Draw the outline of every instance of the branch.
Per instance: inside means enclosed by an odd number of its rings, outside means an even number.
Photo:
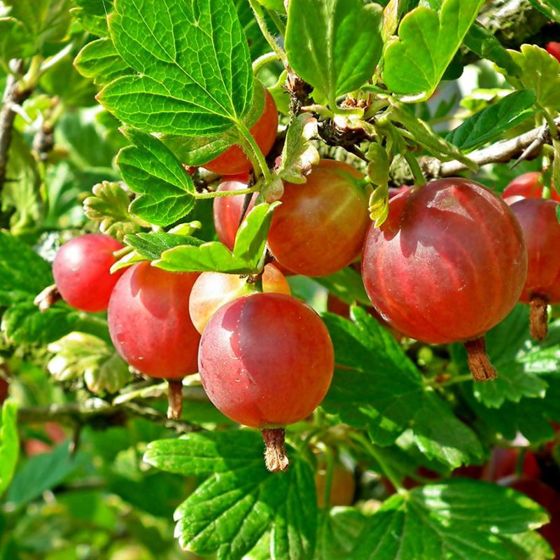
[[[31,89],[21,89],[18,80],[23,70],[23,62],[19,60],[14,63],[13,73],[8,76],[2,102],[3,102],[0,112],[0,193],[6,180],[6,175],[8,164],[8,154],[11,143],[13,130],[13,126],[16,115],[15,107],[22,104],[30,95],[32,91]]]
[[[511,139],[499,142],[468,154],[469,159],[480,166],[493,163],[507,163],[517,157],[528,159],[536,155],[544,144],[550,141],[550,131],[546,124]],[[431,157],[423,157],[420,161],[423,172],[427,175],[433,177],[439,177],[452,176],[467,169],[464,163],[454,160],[442,163],[438,159]],[[554,120],[556,127],[560,129],[560,117]]]
[[[82,403],[54,404],[44,407],[28,407],[20,408],[18,412],[18,423],[43,423],[52,421],[72,426],[89,424],[94,427],[103,428],[111,426],[124,424],[128,418],[133,417],[143,418],[150,421],[181,433],[185,433],[202,430],[199,426],[180,420],[171,420],[157,410],[135,403],[129,402],[115,405],[94,397]]]

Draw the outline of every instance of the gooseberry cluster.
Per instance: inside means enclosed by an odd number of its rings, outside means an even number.
[[[462,342],[466,347],[470,369],[476,381],[492,379],[496,374],[485,353],[484,334],[502,320],[520,299],[532,306],[532,333],[542,339],[546,331],[546,305],[560,300],[560,226],[556,218],[557,200],[543,200],[539,174],[521,177],[504,191],[504,201],[482,185],[464,178],[445,178],[409,188],[396,189],[390,199],[388,218],[380,228],[369,224],[367,183],[363,175],[348,163],[324,159],[312,168],[304,185],[285,183],[280,206],[275,210],[267,239],[271,260],[258,275],[242,276],[217,272],[175,273],[155,268],[145,261],[111,275],[110,270],[122,245],[107,235],[82,235],[63,246],[54,261],[54,277],[60,294],[70,305],[85,311],[107,311],[110,335],[117,351],[135,370],[151,377],[167,379],[170,386],[170,415],[180,416],[182,377],[198,372],[209,399],[223,414],[239,423],[261,430],[266,444],[266,464],[271,471],[286,469],[284,426],[308,418],[327,393],[334,370],[333,346],[324,323],[312,309],[292,296],[284,273],[320,276],[331,274],[360,260],[363,281],[374,310],[389,327],[405,336],[432,344]],[[215,198],[214,221],[218,239],[231,250],[241,221],[255,203],[257,195],[233,196]],[[246,189],[250,180],[251,164],[237,145],[232,147],[204,167],[223,176],[219,191]],[[263,114],[250,131],[265,155],[275,143],[278,115],[272,98],[267,91]]]

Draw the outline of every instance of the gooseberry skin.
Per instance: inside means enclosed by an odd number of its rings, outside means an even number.
[[[521,175],[512,180],[504,190],[502,196],[506,202],[510,205],[523,198],[542,198],[543,189],[543,185],[541,181],[543,175],[539,172],[529,172]],[[560,201],[560,194],[553,189],[551,189],[551,199]]]
[[[522,227],[528,254],[528,275],[520,298],[522,302],[528,303],[536,295],[546,298],[549,303],[555,303],[560,302],[560,225],[555,214],[559,203],[553,200],[537,199],[523,199],[512,204],[511,209]]]
[[[378,229],[372,226],[367,234],[362,262],[362,275],[367,293],[375,308],[395,329],[412,338],[434,344],[476,340],[505,317],[517,302],[526,278],[527,268],[527,254],[520,227],[507,205],[483,186],[463,178],[449,178],[431,182],[421,188],[402,193],[389,202],[389,219]]]
[[[310,276],[321,276],[331,274],[350,264],[359,255],[369,223],[367,195],[358,183],[363,179],[363,175],[347,163],[331,160],[323,160],[313,168],[305,184],[294,184],[286,183],[281,205],[274,212],[268,238],[270,251],[280,265],[295,273]]]
[[[233,250],[236,234],[243,217],[254,207],[258,193],[253,193],[244,215],[245,195],[218,197],[214,199],[213,206],[213,217],[218,239],[231,250]],[[221,182],[218,188],[218,192],[233,191],[247,188],[249,175],[243,174]]]
[[[203,272],[194,283],[189,300],[190,317],[197,331],[202,334],[213,314],[223,305],[237,298],[255,293],[257,289],[255,285],[248,282],[248,278],[233,274],[214,272]],[[291,296],[291,289],[285,277],[272,263],[265,265],[261,279],[262,291],[268,293],[283,293]]]
[[[112,253],[123,248],[121,244],[110,236],[99,234],[84,234],[69,241],[60,248],[55,257],[53,265],[53,275],[58,292],[67,303],[74,308],[89,312],[98,312],[106,310],[112,290],[122,274],[122,270],[111,275],[110,268],[117,260]]]
[[[333,347],[327,329],[319,317],[311,308],[292,297],[282,294],[258,293],[235,300],[221,307],[210,320],[202,336],[199,351],[199,370],[203,386],[211,402],[225,415],[236,422],[255,428],[276,428],[305,419],[320,404],[327,392],[333,375],[334,363]]]
[[[189,296],[193,285],[198,275],[193,273],[173,273],[153,267],[148,263],[140,263],[129,268],[120,279],[114,289],[109,303],[108,314],[109,332],[116,349],[126,362],[141,372],[151,377],[169,379],[179,379],[197,371],[197,353],[200,336],[192,324],[188,308]]]
[[[275,141],[278,127],[278,112],[272,95],[267,91],[265,91],[265,100],[263,112],[257,121],[250,130],[251,134],[264,155],[267,155],[271,149]],[[204,165],[206,169],[222,176],[230,176],[251,171],[252,165],[240,146],[233,145],[217,157]]]

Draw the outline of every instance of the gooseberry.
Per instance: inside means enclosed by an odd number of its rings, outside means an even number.
[[[550,54],[560,61],[560,42],[556,42],[552,41],[547,43],[545,47],[549,54]]]
[[[151,377],[168,379],[170,389],[170,415],[177,418],[180,414],[181,378],[197,371],[197,354],[200,337],[191,321],[188,308],[190,292],[198,275],[193,273],[173,273],[153,267],[148,263],[140,263],[129,268],[118,281],[111,296],[108,311],[108,319],[110,336],[118,352],[126,362],[139,371]]]
[[[77,309],[90,312],[106,311],[112,291],[122,274],[122,270],[111,275],[110,268],[117,261],[113,253],[123,248],[121,244],[110,236],[99,234],[86,234],[75,238],[64,244],[57,253],[53,265],[53,274],[58,292],[67,303]]]
[[[477,381],[495,378],[495,372],[486,356],[483,335],[509,313],[519,298],[527,273],[527,253],[520,227],[508,206],[485,187],[463,178],[450,178],[433,181],[420,188],[415,188],[390,199],[388,220],[379,228],[371,226],[366,239],[362,261],[362,275],[367,293],[375,308],[395,329],[409,337],[433,344],[465,342],[470,370]]]
[[[522,198],[542,198],[543,190],[542,173],[538,172],[529,172],[521,175],[512,180],[504,190],[502,196],[508,204],[511,204]],[[555,189],[551,189],[551,198],[554,200],[560,201],[560,194]]]
[[[268,470],[285,470],[288,465],[284,447],[284,426],[305,419],[320,404],[328,389],[333,375],[334,361],[333,347],[327,329],[319,317],[311,308],[292,297],[282,294],[259,293],[237,299],[224,305],[214,314],[203,333],[199,351],[199,370],[203,386],[211,402],[225,415],[236,422],[262,430],[266,446],[265,458]]]
[[[540,198],[526,198],[513,203],[511,209],[520,223],[524,236],[528,254],[528,269],[527,278],[520,298],[522,302],[530,304],[530,326],[531,336],[537,340],[545,339],[547,332],[547,304],[560,302],[560,226],[556,214],[559,203],[553,200],[547,200]]]
[[[268,238],[270,251],[280,265],[295,273],[310,276],[319,276],[331,274],[350,264],[359,255],[369,222],[367,196],[361,184],[363,175],[347,163],[331,160],[323,160],[313,168],[305,184],[294,184],[286,183],[281,205],[274,212]]]

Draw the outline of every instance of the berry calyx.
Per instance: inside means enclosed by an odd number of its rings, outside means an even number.
[[[192,287],[198,275],[191,273],[172,273],[153,267],[148,263],[140,263],[129,268],[118,281],[111,296],[108,309],[108,320],[110,336],[118,352],[127,363],[139,371],[151,377],[171,380],[169,397],[171,417],[180,417],[180,394],[182,390],[181,379],[185,376],[197,372],[197,353],[200,336],[194,327],[190,318],[188,307],[189,298]]]
[[[214,272],[203,272],[194,283],[189,300],[189,310],[191,319],[198,332],[202,333],[214,313],[223,305],[233,300],[259,291],[259,287],[253,281],[251,277]],[[285,277],[273,264],[269,263],[264,268],[262,275],[259,280],[263,292],[291,294],[290,287]]]
[[[476,380],[492,379],[496,375],[486,355],[482,338],[485,332],[505,318],[519,298],[527,273],[527,253],[519,224],[506,204],[483,186],[463,178],[434,180],[423,187],[404,192],[390,200],[388,220],[379,229],[371,226],[366,239],[362,261],[362,275],[367,293],[374,307],[395,329],[409,337],[433,344],[466,342],[471,372]]]
[[[281,294],[258,293],[232,301],[223,306],[213,315],[202,336],[199,352],[199,370],[203,386],[210,400],[224,415],[241,424],[262,430],[267,448],[267,467],[273,471],[286,469],[283,448],[283,426],[306,419],[325,397],[332,378],[334,366],[334,355],[332,343],[325,325],[313,310],[293,297]]]
[[[267,155],[271,149],[276,138],[278,123],[278,112],[272,95],[265,89],[265,99],[263,112],[255,124],[251,127],[250,132],[263,154]],[[239,145],[233,145],[226,150],[214,159],[204,165],[205,168],[219,175],[228,176],[249,172],[252,168],[252,164]]]
[[[361,183],[364,176],[349,164],[333,160],[323,160],[313,168],[304,184],[285,183],[284,193],[281,199],[282,203],[274,212],[268,238],[270,251],[280,265],[295,273],[310,276],[321,276],[331,274],[350,264],[359,255],[369,222],[367,197]]]
[[[121,270],[111,275],[110,268],[117,260],[113,253],[122,249],[123,245],[111,237],[103,234],[86,234],[75,238],[64,244],[57,253],[53,265],[53,274],[58,292],[67,303],[74,308],[89,312],[97,312],[106,310],[108,305],[112,290],[123,273]]]
[[[543,340],[547,334],[548,326],[547,305],[560,302],[560,225],[557,218],[558,201],[536,198],[526,198],[511,204],[511,208],[521,226],[528,252],[528,273],[520,299],[523,303],[530,303],[530,326],[531,336],[537,340]]]

